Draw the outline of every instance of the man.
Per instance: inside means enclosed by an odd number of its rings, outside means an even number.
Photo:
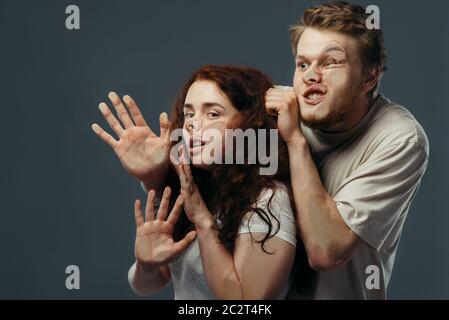
[[[314,299],[385,299],[402,228],[410,206],[427,166],[429,150],[427,138],[421,126],[407,110],[376,93],[380,76],[385,67],[385,56],[381,30],[367,30],[365,22],[367,18],[364,8],[342,2],[336,2],[313,7],[305,11],[301,23],[291,28],[292,44],[296,62],[294,89],[276,88],[270,89],[266,95],[267,111],[278,116],[278,128],[289,149],[291,178],[299,230],[307,253],[310,266],[319,272]],[[290,298],[301,298],[292,287]],[[298,102],[301,125],[298,125]]]
[[[272,88],[266,94],[267,111],[278,117],[279,132],[288,145],[291,170],[291,178],[298,225],[311,267],[319,272],[317,287],[313,295],[314,299],[385,299],[402,227],[427,165],[429,151],[427,138],[422,128],[407,110],[376,93],[381,74],[385,67],[385,57],[381,30],[366,30],[366,15],[362,7],[339,2],[306,9],[301,23],[291,29],[293,49],[296,61],[294,89]],[[123,99],[130,113],[114,92],[108,95],[123,125],[113,115],[105,103],[100,104],[100,110],[119,138],[118,142],[95,123],[91,128],[113,148],[126,170],[143,183],[146,189],[161,190],[168,164],[169,136],[169,123],[166,113],[160,115],[161,136],[157,137],[147,125],[134,101],[127,95]],[[303,298],[291,288],[290,299]]]

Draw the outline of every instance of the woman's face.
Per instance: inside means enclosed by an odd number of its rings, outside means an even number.
[[[206,80],[198,80],[191,85],[186,96],[183,110],[184,116],[183,135],[187,145],[187,149],[190,156],[191,162],[195,167],[206,169],[217,160],[215,152],[220,149],[222,153],[225,145],[225,129],[234,128],[234,124],[239,112],[232,104],[225,94],[220,90],[215,82]],[[225,158],[223,153],[221,158]]]

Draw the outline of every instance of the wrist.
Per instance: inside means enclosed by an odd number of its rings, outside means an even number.
[[[152,264],[146,263],[136,260],[136,270],[145,273],[152,273],[156,272],[159,268],[159,266]]]
[[[169,169],[169,165],[168,163],[163,165],[163,167],[159,168],[144,176],[141,176],[139,180],[149,189],[156,189],[160,187],[165,184],[165,180],[166,180]]]
[[[215,225],[213,218],[209,212],[208,211],[206,216],[202,219],[194,224],[195,225],[195,229],[199,232],[206,232],[214,229]]]
[[[149,190],[153,189],[157,190],[161,188],[164,184],[165,180],[165,176],[161,175],[159,176],[155,176],[143,178],[140,180],[142,185],[149,191]]]
[[[303,148],[308,147],[307,141],[306,140],[299,127],[292,135],[288,141],[286,141],[287,146],[289,150],[292,149],[299,149]]]

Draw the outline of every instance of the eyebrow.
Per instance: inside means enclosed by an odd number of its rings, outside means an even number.
[[[338,51],[343,53],[346,54],[345,50],[339,46],[333,45],[328,47],[321,53],[327,53],[331,51]]]
[[[320,53],[321,54],[319,55],[328,53],[332,51],[337,51],[341,52],[346,55],[346,51],[339,46],[333,45],[326,47],[325,50]],[[299,59],[304,60],[308,60],[305,56],[298,54],[295,59],[297,60]]]
[[[203,104],[202,102],[202,107],[205,108],[210,108],[214,106],[217,106],[222,108],[224,109],[226,108],[222,105],[216,102],[204,102]],[[193,105],[189,103],[185,104],[184,103],[184,108],[193,108]]]

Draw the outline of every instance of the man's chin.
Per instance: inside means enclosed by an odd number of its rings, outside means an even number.
[[[324,116],[318,117],[320,116],[316,115],[309,117],[304,117],[300,116],[300,120],[302,124],[311,129],[329,132],[339,131],[339,127],[344,122],[346,118],[346,114],[340,114],[334,113],[336,114],[327,114]]]
[[[329,124],[329,114],[322,114],[321,110],[319,109],[318,105],[314,106],[307,105],[303,107],[306,110],[301,110],[300,119],[303,124],[308,127],[312,129],[323,129],[323,128],[328,126]]]
[[[305,126],[311,129],[316,130],[320,130],[321,128],[321,122],[316,120],[317,119],[307,119],[301,118],[301,123]]]

